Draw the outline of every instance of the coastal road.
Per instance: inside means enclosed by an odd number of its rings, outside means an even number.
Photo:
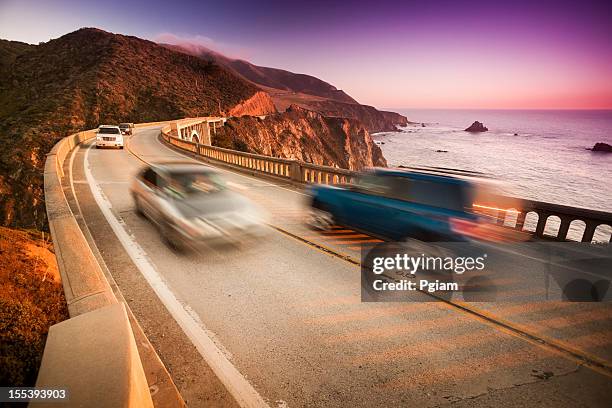
[[[606,305],[522,301],[478,305],[478,309],[466,310],[443,302],[418,302],[427,295],[414,293],[415,302],[391,303],[360,303],[359,245],[379,241],[375,238],[340,227],[325,234],[314,234],[303,226],[306,215],[303,192],[290,186],[223,170],[230,187],[251,198],[271,214],[269,233],[264,240],[237,248],[211,249],[181,256],[168,249],[151,223],[135,215],[128,185],[146,161],[191,160],[158,141],[159,127],[137,129],[126,150],[98,150],[87,144],[76,150],[71,160],[71,188],[76,198],[75,210],[87,226],[107,268],[190,406],[287,406],[291,407],[398,406],[438,406],[452,403],[458,406],[606,406],[612,397],[612,374],[604,367],[610,360],[612,313]],[[509,323],[510,328],[496,323],[495,319]]]

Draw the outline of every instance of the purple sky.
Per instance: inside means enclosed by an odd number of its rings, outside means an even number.
[[[107,0],[103,2],[68,0],[41,1],[21,0],[0,0],[0,38],[36,43],[54,38],[84,26],[94,26],[114,32],[134,35],[145,38],[196,42],[231,56],[241,57],[259,65],[271,66],[314,75],[341,88],[361,102],[381,107],[496,108],[612,108],[612,1],[508,1],[503,4],[496,1],[364,1],[340,2],[314,0],[300,3],[285,0],[261,3],[245,1],[149,1]]]

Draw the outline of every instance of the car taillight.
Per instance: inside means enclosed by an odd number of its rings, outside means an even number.
[[[449,221],[451,230],[456,233],[469,238],[486,241],[501,242],[521,242],[528,239],[527,234],[489,222],[487,222],[482,217],[476,220],[470,220],[463,218],[450,218]]]
[[[449,220],[450,226],[452,231],[463,236],[478,238],[482,238],[482,227],[479,223],[469,220],[462,218],[458,218],[450,217]]]

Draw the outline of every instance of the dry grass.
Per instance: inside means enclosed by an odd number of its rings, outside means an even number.
[[[43,240],[41,232],[18,230],[0,227],[0,386],[30,386],[34,385],[42,356],[49,327],[67,318],[67,309],[54,255],[51,251],[51,245],[47,240]]]

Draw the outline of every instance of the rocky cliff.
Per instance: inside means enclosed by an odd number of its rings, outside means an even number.
[[[409,124],[413,124],[417,122],[412,122],[407,119],[407,117],[395,112],[387,111],[378,111],[383,117],[385,122],[400,126],[406,126]]]
[[[285,112],[265,116],[265,118],[251,117],[230,118],[213,139],[213,145],[277,157],[298,159],[306,162],[355,170],[373,166],[387,166],[386,162],[379,147],[375,144],[364,125],[355,119],[335,117],[327,117],[317,112],[307,110],[296,105],[291,105]]]
[[[317,111],[326,116],[351,118],[361,121],[371,133],[397,130],[397,125],[402,126],[406,126],[408,122],[407,118],[397,113],[393,112],[380,111],[371,106],[358,104],[352,104],[330,100],[326,100],[307,98],[302,98],[296,102],[294,97],[280,96],[272,94],[279,111],[283,105],[287,103],[287,99],[297,105],[309,110]]]

